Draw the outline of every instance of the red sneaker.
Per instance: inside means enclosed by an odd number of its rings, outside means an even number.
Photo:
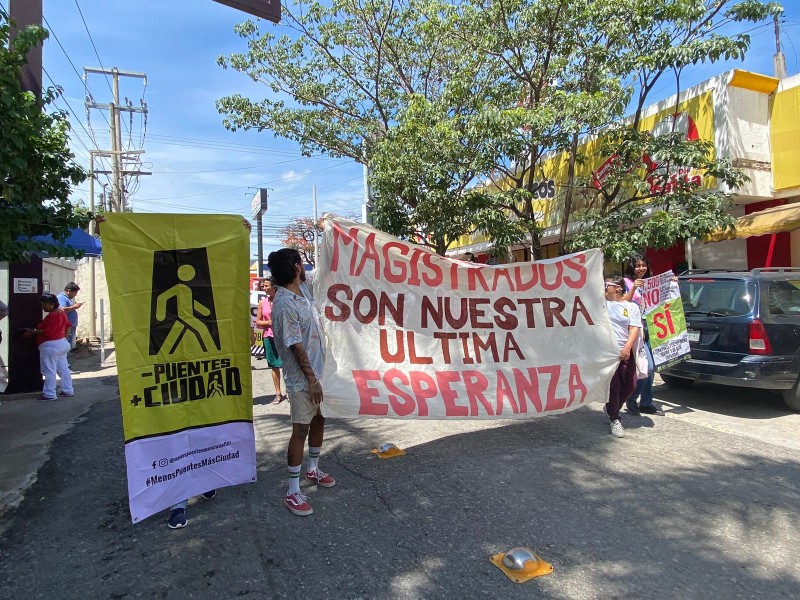
[[[294,514],[300,516],[307,516],[313,513],[313,509],[307,501],[306,496],[299,492],[292,494],[287,494],[284,499],[284,503],[288,510]]]
[[[318,470],[316,471],[306,471],[306,478],[310,481],[319,485],[323,487],[333,487],[336,483],[335,479],[328,474]]]

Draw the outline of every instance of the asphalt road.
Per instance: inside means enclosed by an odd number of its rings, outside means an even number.
[[[413,422],[378,420],[330,421],[321,466],[339,480],[333,489],[305,487],[316,512],[306,519],[291,515],[280,503],[285,489],[285,449],[290,429],[287,406],[262,405],[273,396],[263,361],[254,361],[256,389],[264,390],[255,407],[259,479],[255,484],[220,490],[214,501],[193,500],[186,529],[168,530],[165,512],[133,526],[128,511],[119,399],[112,394],[97,403],[72,430],[54,441],[49,459],[18,509],[2,518],[5,531],[0,538],[0,599],[244,598],[510,598],[582,599],[639,598],[796,598],[800,587],[800,533],[800,478],[796,415],[782,410],[779,396],[749,394],[701,387],[679,392],[655,388],[666,409],[664,416],[624,418],[628,437],[614,440],[597,404],[566,415],[525,422]],[[523,584],[512,583],[487,559],[514,546],[528,546],[554,565],[553,573]],[[384,442],[393,442],[409,451],[405,457],[379,461],[369,450]]]

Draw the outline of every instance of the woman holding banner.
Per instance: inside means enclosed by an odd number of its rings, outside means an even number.
[[[636,369],[633,351],[642,326],[641,314],[636,304],[623,300],[624,286],[624,279],[619,276],[605,278],[605,299],[614,337],[619,349],[619,358],[620,362],[610,382],[609,397],[604,409],[610,421],[610,429],[612,436],[619,438],[626,437],[619,416],[620,409],[635,388]]]
[[[652,386],[655,374],[654,363],[646,325],[643,325],[644,347],[647,358],[648,370],[647,377],[638,380],[635,390],[626,401],[626,409],[629,414],[638,415],[642,413],[649,414],[658,414],[658,410],[653,404]],[[649,259],[642,255],[634,255],[627,261],[625,283],[628,289],[623,296],[624,300],[635,303],[644,316],[644,300],[641,290],[644,284],[644,279],[652,277]]]
[[[288,398],[281,393],[281,369],[283,365],[275,346],[272,325],[272,303],[277,290],[271,279],[263,279],[258,286],[267,294],[258,304],[255,324],[262,328],[262,341],[268,366],[271,370],[275,393],[275,397],[272,404],[277,405]]]

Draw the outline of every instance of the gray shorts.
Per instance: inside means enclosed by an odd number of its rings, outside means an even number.
[[[311,400],[311,395],[309,389],[298,391],[294,391],[290,392],[290,410],[292,422],[300,424],[310,424],[312,420],[317,414],[321,414],[319,405],[314,404]]]

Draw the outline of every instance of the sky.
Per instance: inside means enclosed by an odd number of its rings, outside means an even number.
[[[278,229],[295,217],[313,216],[312,187],[317,189],[318,212],[360,216],[364,193],[362,166],[351,160],[323,157],[303,158],[296,143],[275,137],[269,132],[227,131],[215,106],[216,99],[235,93],[263,99],[271,90],[236,71],[223,69],[216,64],[218,56],[245,51],[245,41],[234,34],[234,25],[247,19],[249,15],[209,0],[43,0],[44,25],[51,35],[44,47],[44,86],[60,85],[65,93],[55,106],[69,112],[73,128],[71,146],[79,163],[88,168],[89,149],[110,149],[109,120],[105,111],[84,108],[87,92],[96,103],[105,104],[113,98],[109,79],[96,73],[83,80],[84,67],[104,67],[147,74],[146,87],[140,78],[120,77],[120,94],[138,107],[142,98],[148,108],[146,123],[140,114],[134,114],[132,122],[123,112],[124,147],[144,149],[142,170],[153,172],[131,187],[130,204],[134,212],[209,213],[239,214],[251,219],[250,204],[256,188],[269,188],[269,205],[263,220],[265,254],[280,247]],[[683,88],[699,83],[733,67],[772,75],[775,38],[772,22],[758,26],[742,24],[735,31],[749,30],[753,44],[745,60],[687,67],[682,77]],[[781,34],[788,75],[797,75],[800,49],[800,0],[783,0],[785,15]],[[666,84],[654,90],[653,103],[674,93],[673,86]],[[88,181],[75,190],[73,198],[88,205]],[[261,20],[262,32],[276,26]],[[251,239],[251,254],[256,254],[255,234]],[[9,0],[0,0],[0,5],[7,9]],[[101,174],[100,182],[111,181]]]

